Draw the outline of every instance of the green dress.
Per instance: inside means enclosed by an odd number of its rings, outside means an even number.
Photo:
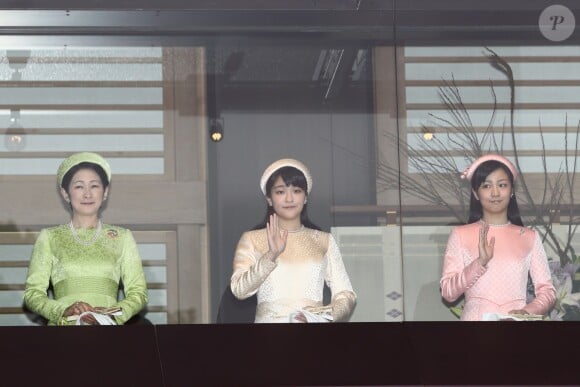
[[[75,240],[68,224],[41,230],[34,246],[27,276],[24,294],[24,302],[30,310],[46,318],[50,325],[70,325],[76,322],[68,322],[61,316],[66,308],[76,301],[83,301],[94,307],[104,307],[121,306],[123,315],[115,316],[116,324],[123,324],[145,307],[148,301],[146,281],[136,243],[130,230],[116,226],[103,224],[101,233],[92,245],[86,246]],[[94,235],[95,229],[77,229],[79,239],[89,241]],[[118,300],[118,293],[121,282],[125,296],[122,300]],[[53,287],[54,299],[50,298],[47,293],[50,283]]]

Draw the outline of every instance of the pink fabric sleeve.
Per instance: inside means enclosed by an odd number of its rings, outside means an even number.
[[[485,273],[487,269],[479,263],[478,257],[474,257],[472,262],[465,265],[466,257],[463,256],[463,251],[465,248],[462,244],[460,236],[456,229],[453,229],[447,243],[443,266],[442,276],[440,283],[442,297],[447,301],[452,302],[456,300],[468,289],[474,285],[481,276]]]
[[[265,280],[276,267],[277,263],[266,256],[267,254],[263,255],[255,249],[253,244],[246,232],[241,238],[236,249],[233,265],[233,274],[231,278],[231,289],[233,294],[239,299],[245,299],[257,293],[258,289]]]
[[[544,315],[548,313],[555,303],[556,297],[556,291],[552,281],[546,254],[539,235],[538,232],[535,232],[535,238],[530,265],[530,273],[534,286],[536,296],[533,301],[526,305],[524,308],[528,313],[533,314]]]

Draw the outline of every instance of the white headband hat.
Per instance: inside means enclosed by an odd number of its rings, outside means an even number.
[[[293,167],[297,169],[302,172],[306,180],[307,186],[307,193],[310,194],[312,187],[312,177],[309,170],[306,165],[299,161],[294,159],[287,158],[278,160],[269,165],[265,170],[260,180],[260,187],[263,194],[267,196],[266,190],[266,186],[267,182],[271,175],[281,168],[286,167]]]

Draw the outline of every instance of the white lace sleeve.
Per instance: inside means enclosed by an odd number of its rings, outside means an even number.
[[[352,313],[356,304],[356,296],[345,268],[339,248],[333,236],[329,233],[328,248],[326,258],[328,262],[325,280],[331,290],[332,298],[332,314],[334,322],[346,321]]]
[[[257,293],[260,286],[275,268],[278,264],[256,250],[248,234],[244,233],[239,242],[236,249],[233,265],[233,274],[231,278],[231,289],[233,294],[239,299],[245,299]]]

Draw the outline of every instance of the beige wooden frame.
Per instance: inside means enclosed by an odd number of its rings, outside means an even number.
[[[110,224],[118,224],[129,228],[142,237],[149,238],[149,232],[167,236],[173,234],[168,243],[167,284],[150,284],[155,287],[167,286],[167,301],[168,323],[210,323],[210,297],[207,222],[207,202],[206,117],[205,52],[203,48],[163,48],[163,63],[164,157],[165,171],[162,176],[155,175],[126,176],[113,174],[109,200],[103,212],[103,220]],[[19,230],[37,231],[41,228],[67,222],[69,217],[64,204],[60,198],[54,177],[40,176],[0,176],[3,188],[3,199],[0,203],[0,211],[3,215],[4,230],[15,231],[18,236],[25,235],[28,241],[33,235]],[[33,154],[36,157],[65,157],[66,153]],[[130,153],[112,153],[103,152],[102,156],[131,156]],[[107,84],[95,82],[91,86],[111,86]],[[0,239],[12,234],[0,232]],[[14,264],[27,266],[27,261],[22,261]],[[23,284],[13,284],[21,289]],[[150,156],[162,156],[151,152]],[[150,128],[143,131],[151,134]],[[15,157],[11,152],[7,157]]]
[[[405,90],[406,86],[441,86],[441,81],[433,80],[406,80],[405,71],[405,63],[475,63],[488,62],[487,58],[481,57],[415,57],[405,58],[404,47],[375,47],[373,54],[375,93],[375,104],[378,157],[394,166],[398,165],[401,170],[407,170],[407,160],[402,152],[393,153],[394,146],[379,134],[385,132],[404,135],[415,129],[407,127],[407,111],[415,109],[444,109],[444,104],[411,104],[406,102]],[[377,192],[377,205],[373,208],[354,206],[335,208],[337,212],[375,213],[384,218],[387,225],[400,221],[398,212],[403,209],[399,206],[401,202],[399,195],[404,194],[395,190]],[[427,224],[457,221],[453,217],[440,211],[434,206],[426,205],[416,199],[410,197],[403,200],[405,216],[415,216],[410,221],[414,224]],[[509,62],[542,62],[546,64],[560,62],[580,62],[580,57],[523,57],[504,57]],[[580,103],[526,103],[516,105],[516,109],[580,109]],[[549,80],[515,80],[515,86],[579,86],[579,81]],[[526,182],[529,187],[544,187],[544,173],[526,173]],[[454,82],[458,87],[469,86],[489,86],[489,80],[458,80]],[[493,109],[493,103],[474,103],[465,105],[467,109]],[[563,126],[541,127],[544,133],[564,131]],[[564,150],[547,150],[546,156],[564,156]],[[541,156],[540,151],[519,151],[520,156]],[[516,132],[538,131],[538,128],[522,127],[515,126]],[[507,86],[507,81],[494,81],[494,86]],[[573,134],[576,128],[569,123],[568,130]],[[506,108],[505,104],[498,104],[497,109]],[[534,195],[540,195],[542,190],[538,190]],[[508,151],[506,156],[513,156]],[[456,152],[459,157],[462,152]]]
[[[143,267],[165,267],[167,275],[166,281],[155,283],[147,283],[148,289],[166,289],[168,297],[166,306],[160,306],[148,307],[148,312],[154,312],[167,313],[167,319],[168,323],[173,322],[174,318],[177,314],[177,307],[175,297],[170,297],[169,294],[175,294],[177,290],[177,282],[173,279],[177,277],[176,270],[177,250],[176,233],[173,231],[135,231],[133,234],[137,243],[161,243],[165,244],[167,253],[165,259],[142,259]],[[26,231],[20,232],[4,232],[0,233],[0,244],[6,244],[17,245],[21,244],[28,245],[33,245],[38,235],[38,232]],[[0,261],[0,273],[3,269],[10,268],[27,268],[29,263],[29,257],[22,257],[22,260],[4,261]],[[0,284],[0,291],[24,290],[26,284],[22,283],[9,283],[5,284]],[[22,307],[0,307],[0,314],[18,314],[23,313]]]

